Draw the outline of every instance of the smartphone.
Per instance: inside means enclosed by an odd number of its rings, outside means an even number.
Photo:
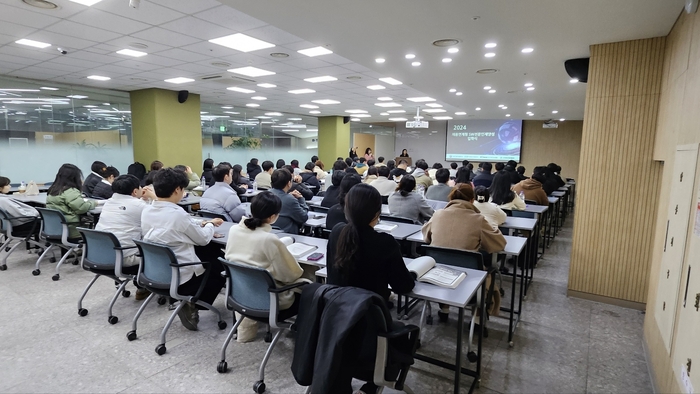
[[[316,252],[310,255],[306,258],[306,260],[311,261],[317,261],[323,258],[325,254]]]
[[[225,237],[225,234],[221,233],[214,233],[213,236],[213,238],[221,238]]]

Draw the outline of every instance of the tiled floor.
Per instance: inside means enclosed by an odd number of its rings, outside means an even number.
[[[138,340],[129,343],[125,336],[130,329],[130,320],[140,303],[131,298],[118,300],[113,312],[122,319],[115,326],[107,323],[106,309],[113,287],[109,280],[100,279],[83,304],[91,312],[85,317],[78,317],[76,301],[90,277],[77,266],[63,266],[60,282],[51,281],[53,265],[46,263],[38,277],[30,275],[36,256],[18,250],[8,261],[8,270],[0,273],[0,392],[216,392],[253,393],[252,386],[257,379],[257,368],[267,345],[262,340],[262,327],[257,341],[246,344],[231,343],[228,350],[229,374],[217,374],[216,367],[226,331],[217,330],[214,314],[201,312],[200,332],[186,331],[177,319],[169,331],[166,355],[158,356],[154,351],[160,331],[169,313],[166,308],[152,303],[139,321]],[[479,393],[615,393],[639,393],[652,391],[642,347],[642,327],[644,315],[637,311],[566,297],[572,218],[566,224],[535,270],[535,283],[524,307],[524,315],[516,333],[515,346],[510,349],[507,342],[507,320],[493,317],[489,323],[490,336],[484,343],[484,373]],[[304,389],[296,384],[290,372],[293,344],[292,338],[285,337],[278,345],[268,366],[266,381],[268,393],[302,393]],[[415,393],[448,393],[452,391],[452,373],[417,361],[406,381]],[[449,323],[426,326],[422,351],[450,362],[454,354],[455,316],[454,312]],[[465,387],[472,379],[463,377]],[[225,309],[219,299],[216,306]]]

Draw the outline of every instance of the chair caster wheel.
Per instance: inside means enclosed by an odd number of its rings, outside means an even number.
[[[10,248],[9,246],[5,248],[5,252],[9,252],[11,248],[11,246]]]
[[[502,298],[503,297],[505,296],[505,292],[503,288],[501,288],[500,287],[499,292]]]
[[[36,276],[40,275],[41,271],[38,269],[36,269],[32,271],[32,273],[35,277]]]
[[[266,343],[270,343],[272,340],[272,336],[271,332],[266,332],[265,337],[264,335],[264,340]]]
[[[158,305],[164,305],[166,302],[166,298],[162,296],[160,296],[157,301]]]
[[[72,260],[72,265],[78,265],[79,263],[78,259],[76,258],[73,262]]]
[[[227,326],[227,322],[223,321],[220,321],[217,323],[220,330],[222,330],[226,329]]]
[[[448,321],[449,314],[445,312],[439,311],[438,312],[439,321],[444,323]]]
[[[478,358],[475,352],[471,351],[469,353],[468,351],[467,357],[468,361],[474,363],[472,362],[476,362]]]
[[[4,271],[7,270],[7,266],[6,265],[2,265],[1,267],[0,265],[0,271]]]
[[[52,263],[56,263],[56,259],[55,257],[51,257],[50,259],[49,257],[49,262]]]
[[[130,341],[132,341],[138,338],[137,337],[136,331],[132,331],[134,330],[127,332],[127,339]]]
[[[88,314],[88,310],[84,308],[79,308],[78,312],[79,316],[83,317],[87,315]]]
[[[254,392],[258,394],[264,393],[266,388],[265,383],[262,381],[258,381],[254,384],[253,388]]]
[[[116,324],[119,320],[117,316],[109,316],[108,319],[109,324],[113,324],[112,325]]]
[[[219,362],[217,366],[217,372],[220,373],[226,373],[228,370],[227,362],[222,360],[222,361]]]
[[[163,344],[159,344],[155,349],[155,350],[158,355],[162,355],[166,353],[166,346]]]
[[[428,325],[432,325],[433,323],[433,318],[432,316],[428,316],[426,319],[426,324]]]
[[[527,295],[524,295],[523,298],[524,301],[528,300],[527,299]]]
[[[122,292],[122,296],[125,298],[126,298],[130,297],[131,293],[129,290],[125,290]]]
[[[52,276],[52,280],[54,281],[58,281],[60,279],[60,275],[58,274],[56,274]]]
[[[512,347],[510,348],[514,347],[514,342],[512,341],[509,342],[509,347]]]

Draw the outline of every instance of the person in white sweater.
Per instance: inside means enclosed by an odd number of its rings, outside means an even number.
[[[489,202],[489,190],[485,187],[479,186],[474,189],[476,198],[473,204],[484,217],[494,230],[498,230],[498,227],[506,221],[507,217],[506,213],[494,203]]]
[[[243,220],[237,225],[231,226],[225,251],[225,258],[229,261],[266,269],[279,287],[302,281],[303,270],[297,261],[278,237],[271,233],[272,226],[278,218],[282,205],[280,198],[271,192],[265,191],[254,197],[251,204],[251,217]],[[254,340],[257,329],[257,322],[246,318],[238,328],[237,342],[248,342]],[[290,290],[279,294],[279,305],[280,309],[298,308],[299,294]],[[237,319],[242,318],[237,312]]]

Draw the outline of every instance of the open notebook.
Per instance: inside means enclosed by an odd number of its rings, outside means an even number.
[[[296,258],[303,256],[318,248],[317,246],[310,245],[302,243],[297,243],[293,238],[289,237],[283,237],[279,239],[286,245],[289,252]]]
[[[456,288],[466,276],[466,273],[448,268],[443,266],[437,267],[434,258],[427,256],[422,256],[411,261],[407,266],[408,270],[415,273],[417,275],[418,281],[429,283],[439,286],[452,289]]]
[[[395,225],[397,224],[393,224],[381,223],[383,224],[379,224],[375,225],[374,230],[380,232],[390,232],[399,226]]]

